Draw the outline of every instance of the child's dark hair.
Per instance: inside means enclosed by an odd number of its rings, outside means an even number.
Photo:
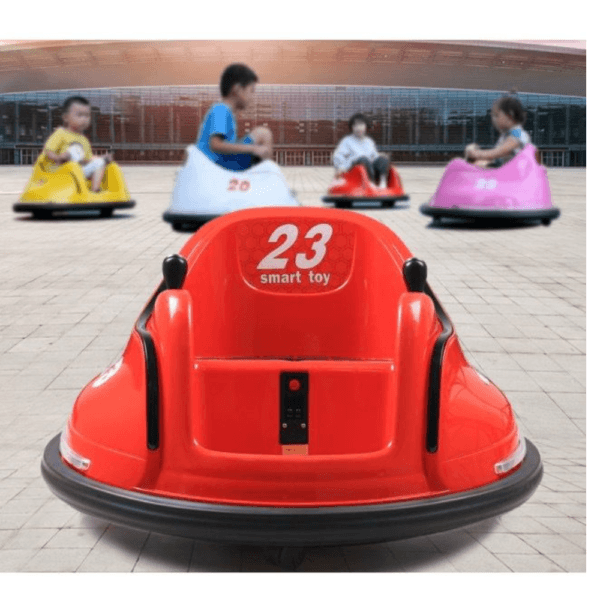
[[[498,109],[507,115],[517,123],[522,125],[526,122],[527,113],[520,101],[516,96],[514,92],[510,92],[512,93],[499,99],[495,103]]]
[[[349,125],[349,130],[352,132],[354,124],[357,122],[363,122],[366,126],[368,130],[369,126],[369,122],[367,118],[364,114],[360,113],[356,113],[350,117],[348,125]]]
[[[62,113],[65,114],[69,111],[71,106],[74,104],[81,104],[86,106],[90,105],[89,101],[85,98],[81,96],[71,96],[64,101],[62,108]]]
[[[220,88],[222,97],[227,97],[234,85],[238,83],[243,87],[245,87],[252,83],[258,82],[258,77],[254,71],[245,65],[240,63],[236,63],[228,66],[221,75]]]

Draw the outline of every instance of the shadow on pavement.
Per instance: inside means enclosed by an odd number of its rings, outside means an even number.
[[[476,533],[461,529],[410,539],[384,543],[363,545],[307,548],[298,572],[357,572],[448,571],[448,555],[461,553],[477,545],[478,541],[494,531],[499,522],[497,517],[478,523]],[[273,552],[258,546],[223,544],[153,533],[149,533],[140,549],[140,535],[132,535],[134,530],[112,524],[107,527],[107,523],[87,515],[82,515],[82,521],[103,535],[104,541],[128,553],[143,555],[145,570],[191,572],[280,572],[284,570],[273,562]],[[147,567],[155,563],[156,569]]]

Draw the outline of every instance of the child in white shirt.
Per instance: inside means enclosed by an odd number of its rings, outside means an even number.
[[[338,177],[341,173],[346,172],[356,165],[361,164],[365,166],[370,179],[381,187],[386,187],[390,162],[388,156],[378,153],[374,141],[366,135],[368,124],[367,118],[361,112],[352,116],[349,121],[349,127],[351,134],[344,137],[337,146],[333,156],[333,163],[335,170],[335,176]]]

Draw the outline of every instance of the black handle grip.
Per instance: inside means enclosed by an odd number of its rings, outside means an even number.
[[[404,263],[403,270],[403,274],[409,291],[414,292],[424,292],[427,274],[427,267],[425,262],[416,258],[411,258]]]
[[[163,264],[163,275],[167,289],[178,289],[182,287],[187,271],[187,261],[179,255],[175,254],[164,259]]]

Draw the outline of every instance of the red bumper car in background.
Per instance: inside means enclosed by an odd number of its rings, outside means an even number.
[[[406,203],[410,198],[405,192],[399,175],[393,167],[389,168],[387,186],[383,188],[378,187],[370,180],[364,165],[356,165],[333,182],[326,195],[321,199],[327,203],[332,203],[338,208],[351,208],[354,203],[362,203],[375,204],[389,208],[394,206],[396,202]]]

